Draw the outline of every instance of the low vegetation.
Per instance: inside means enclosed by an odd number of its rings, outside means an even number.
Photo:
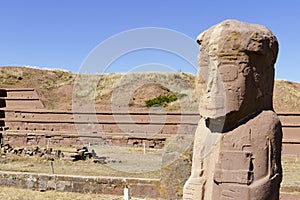
[[[170,94],[172,95],[165,96],[161,96],[161,95],[152,99],[146,100],[145,102],[147,107],[158,106],[156,105],[166,107],[168,104],[169,103],[173,102],[179,99],[185,95],[177,94]]]
[[[113,101],[125,95],[131,95],[127,102],[120,101],[118,106],[130,106],[130,109],[146,109],[156,104],[163,106],[169,111],[178,111],[182,110],[189,111],[193,111],[197,110],[198,104],[195,92],[195,76],[191,74],[181,72],[173,73],[138,73],[118,74],[114,73],[108,74],[83,75],[79,77],[77,74],[61,70],[43,70],[25,67],[0,67],[0,88],[35,88],[38,92],[47,109],[60,109],[68,110],[72,109],[72,105],[74,84],[81,80],[78,88],[81,93],[86,94],[90,94],[89,98],[94,102],[96,108],[104,109],[106,105],[109,109]],[[275,82],[274,95],[274,107],[276,112],[300,112],[300,83],[280,80]],[[178,94],[184,95],[180,98]],[[96,90],[93,89],[95,85]]]

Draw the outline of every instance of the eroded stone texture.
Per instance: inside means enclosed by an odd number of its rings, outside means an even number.
[[[260,25],[250,24],[233,20],[227,20],[210,28],[198,36],[197,41],[200,45],[199,66],[197,78],[197,85],[201,103],[199,107],[201,117],[195,134],[193,156],[192,173],[185,185],[183,199],[188,200],[202,199],[207,200],[216,199],[271,200],[279,199],[279,189],[282,176],[281,161],[281,144],[282,136],[281,123],[273,110],[272,101],[274,78],[274,65],[276,61],[278,50],[278,41],[271,31]]]

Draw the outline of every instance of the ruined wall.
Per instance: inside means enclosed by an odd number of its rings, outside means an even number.
[[[138,147],[142,147],[151,148],[159,149],[163,148],[163,147],[168,136],[153,137],[149,138],[143,137],[137,137],[122,135],[107,135],[103,136],[83,135],[72,134],[46,133],[31,133],[9,132],[3,132],[0,137],[3,144],[9,144],[13,146],[29,146],[36,145],[40,146],[53,145],[63,146],[64,145],[88,145],[86,144],[95,145],[108,144],[120,146]]]
[[[162,148],[166,139],[171,135],[178,134],[194,135],[200,116],[198,113],[167,113],[163,114],[155,113],[120,113],[98,112],[94,114],[88,113],[78,113],[74,115],[71,111],[57,111],[44,109],[38,95],[34,89],[28,88],[22,88],[20,89],[0,89],[0,132],[2,129],[2,142],[14,145],[43,145],[47,144],[70,145],[82,144],[84,142],[93,144],[106,143],[123,146],[142,147],[145,143],[148,148]],[[300,139],[298,135],[300,128],[300,115],[296,113],[283,113],[278,114],[283,126],[283,153],[295,153],[295,148],[300,153]],[[76,127],[78,124],[81,129],[93,130],[93,127],[100,126],[103,132],[89,132],[77,133]],[[18,99],[18,104],[12,103],[7,99]],[[77,125],[74,121],[74,116],[77,120]]]
[[[158,179],[144,179],[132,178],[110,177],[77,176],[66,175],[48,174],[31,173],[17,172],[6,172],[0,171],[0,185],[7,186],[30,189],[41,191],[51,190],[71,192],[90,193],[122,195],[125,184],[131,189],[131,195],[135,197],[146,198],[157,198],[160,196],[159,189],[160,184]]]

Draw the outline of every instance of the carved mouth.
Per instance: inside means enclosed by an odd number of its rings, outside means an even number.
[[[204,104],[206,108],[211,110],[212,109],[223,109],[225,106],[224,98],[218,97],[220,98],[210,98],[202,100],[203,104],[203,106]]]
[[[222,105],[210,105],[212,104],[205,106],[206,109],[211,110],[220,110],[224,109],[224,106]]]
[[[205,107],[200,107],[200,112],[201,116],[206,117],[204,118],[209,118],[214,119],[218,121],[220,119],[218,118],[223,118],[224,115],[226,115],[226,111],[224,107],[218,107],[220,108],[213,107],[209,107],[203,106]]]

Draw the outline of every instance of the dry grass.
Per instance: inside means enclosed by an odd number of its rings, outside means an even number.
[[[99,154],[105,156],[109,156],[113,159],[118,159],[122,160],[122,163],[113,163],[106,165],[96,164],[88,160],[73,162],[58,160],[54,160],[54,170],[56,174],[82,175],[95,176],[108,176],[125,177],[148,178],[160,178],[160,169],[153,171],[150,170],[156,167],[160,167],[162,154],[161,150],[148,150],[146,156],[143,156],[143,148],[113,147],[111,148],[95,148],[95,151]],[[5,188],[1,187],[0,190],[0,199],[83,199],[115,199],[119,197],[115,196],[109,196],[93,194],[86,194],[70,193],[63,193],[51,191],[42,193],[40,192],[30,190]],[[26,172],[52,173],[50,161],[42,160],[35,157],[21,157],[17,156],[9,159],[0,159],[0,170]],[[281,186],[281,192],[284,194],[300,195],[300,157],[294,156],[282,156],[283,174],[283,180]],[[65,147],[64,150],[69,151],[73,150],[69,147]],[[141,156],[145,159],[142,160],[137,156]],[[138,171],[143,173],[135,173]]]
[[[300,157],[286,157],[284,155],[282,159],[283,173],[282,190],[288,192],[300,192],[300,172],[299,174],[300,168]]]
[[[124,97],[124,95],[131,94],[130,98],[124,105],[123,101],[118,101],[118,99],[114,99],[114,101],[120,103],[120,106],[128,106],[130,99],[134,99],[138,102],[143,102],[154,97],[147,93],[141,96],[135,94],[134,92],[144,85],[149,85],[150,88],[153,84],[158,84],[174,93],[178,93],[187,95],[181,101],[174,105],[170,105],[169,110],[175,110],[180,109],[184,104],[185,108],[193,111],[196,105],[194,99],[194,76],[186,73],[147,73],[111,74],[79,75],[61,70],[44,70],[22,67],[0,67],[0,88],[35,88],[38,92],[47,109],[71,109],[73,94],[73,86],[75,82],[78,89],[78,96],[84,95],[86,99],[95,101],[96,106],[110,105],[113,95],[118,98],[120,96]],[[164,90],[156,92],[155,96],[163,95]],[[96,88],[95,94],[94,92],[93,88]],[[140,103],[136,106],[140,108]]]
[[[117,103],[128,105],[134,99],[133,103],[136,102],[136,105],[131,105],[131,109],[141,109],[141,102],[154,98],[152,93],[146,92],[148,87],[151,88],[153,85],[158,84],[167,89],[172,93],[184,94],[185,97],[167,106],[166,110],[171,111],[178,111],[182,110],[189,111],[193,111],[197,110],[197,104],[195,93],[195,75],[180,72],[176,73],[150,73],[108,74],[82,75],[79,79],[77,74],[72,73],[61,70],[44,70],[22,67],[0,67],[0,88],[36,88],[40,95],[47,109],[72,109],[73,87],[75,80],[82,80],[82,84],[80,89],[81,93],[88,94],[94,94],[88,97],[96,102],[96,107],[103,108],[110,107],[113,95],[117,97],[127,95],[131,95],[127,102],[121,101]],[[277,112],[300,112],[300,83],[295,83],[287,81],[275,81],[274,96],[274,107]],[[163,95],[166,91],[163,89],[156,91],[156,96]],[[96,87],[95,93],[91,90]],[[144,94],[141,89],[145,90]],[[134,93],[138,91],[139,94]]]
[[[116,162],[106,164],[97,164],[92,162],[92,160],[80,161],[73,162],[56,159],[53,163],[55,174],[83,175],[90,176],[108,176],[125,177],[148,178],[160,178],[160,172],[162,161],[163,150],[147,150],[145,156],[144,153],[143,148],[133,148],[125,147],[107,146],[103,147],[99,146],[94,148],[97,154],[97,155],[106,156],[111,160],[115,160]],[[15,155],[5,159],[0,157],[0,170],[5,171],[33,172],[44,173],[52,173],[51,162],[37,157],[38,156],[19,156]],[[287,189],[288,188],[298,187],[300,192],[300,157],[294,156],[295,157],[282,156],[283,178],[282,186]],[[63,151],[74,151],[73,147],[59,147]]]
[[[300,112],[300,84],[287,81],[280,80],[275,82],[274,99],[274,107],[277,112]]]
[[[122,200],[123,198],[122,196],[110,195],[98,194],[94,194],[86,193],[88,194],[78,193],[66,192],[48,191],[42,192],[36,191],[29,189],[24,189],[8,187],[2,187],[4,186],[0,187],[0,199],[11,200],[65,200],[95,200],[93,199],[102,200]],[[299,192],[294,192],[296,193],[292,193],[294,198],[282,198],[285,199],[289,199],[293,200],[299,198],[300,194]],[[132,200],[153,200],[155,199],[145,198],[147,199],[136,198],[132,197]],[[281,196],[285,196],[287,194],[291,194],[289,193],[281,192]]]
[[[147,178],[160,178],[161,150],[147,150],[147,154],[143,154],[143,149],[139,148],[104,146],[106,147],[100,147],[94,148],[98,156],[106,156],[110,162],[106,164],[93,163],[91,159],[83,161],[78,161],[74,162],[57,159],[53,162],[54,173],[57,174],[80,175],[93,176],[107,176],[124,177]],[[0,171],[7,171],[30,172],[45,173],[52,173],[51,161],[35,156],[14,155],[8,154],[7,158],[0,158]],[[68,147],[60,148],[63,151],[74,151],[74,149]]]
[[[76,74],[61,70],[41,70],[32,68],[22,67],[0,67],[0,88],[35,88],[38,92],[47,108],[51,109],[55,109],[59,107],[63,109],[70,105],[72,97],[72,91],[68,93],[64,93],[69,90],[60,91],[60,87],[61,88],[72,85],[76,77]],[[56,98],[59,96],[61,98]]]
[[[41,192],[28,189],[24,189],[8,187],[2,187],[1,185],[0,190],[0,199],[11,200],[83,200],[81,199],[88,200],[123,200],[123,196],[112,195],[94,194],[86,193],[88,194],[80,193],[65,192],[49,191]],[[149,198],[145,199],[137,198],[132,198],[132,200],[155,200]]]
[[[52,199],[59,200],[79,200],[83,199],[88,200],[92,200],[96,199],[100,200],[104,200],[123,199],[119,196],[104,195],[98,194],[84,194],[80,193],[62,192],[51,191],[41,192],[28,189],[24,189],[8,187],[0,187],[0,197],[1,199],[10,200],[54,200]]]
[[[9,187],[2,187],[4,186],[0,187],[0,199],[11,200],[65,200],[95,200],[93,199],[102,200],[122,200],[123,198],[122,196],[112,195],[97,194],[93,194],[87,193],[88,194],[78,193],[66,192],[48,191],[42,192],[36,191],[29,189],[24,189]],[[153,200],[155,199],[145,198],[147,199],[136,198],[132,197],[132,200]],[[299,198],[300,194],[299,192],[294,192],[293,194],[295,198],[293,199]],[[284,196],[287,194],[291,194],[291,193],[281,192],[281,195]],[[285,199],[289,199],[287,198],[282,198]]]

